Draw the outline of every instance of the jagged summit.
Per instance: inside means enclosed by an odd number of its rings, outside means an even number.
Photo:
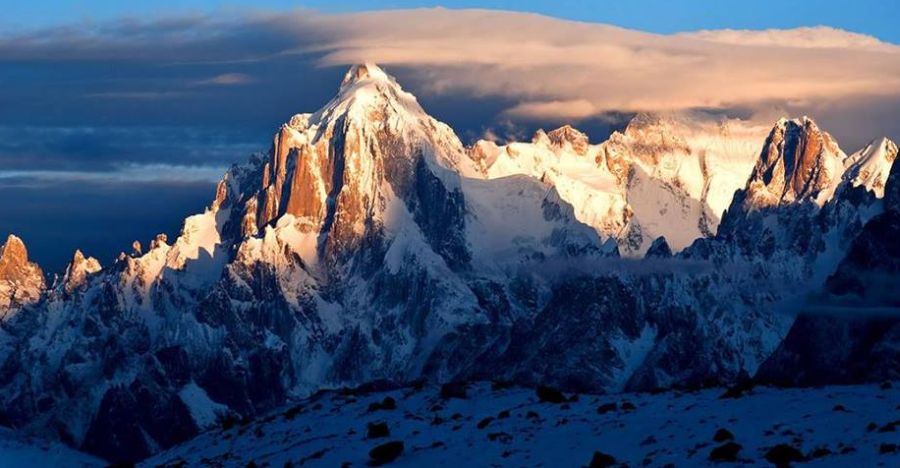
[[[42,276],[40,269],[37,265],[29,261],[28,252],[25,244],[22,239],[14,235],[10,234],[5,242],[0,248],[0,281],[19,282],[25,281],[36,273]]]
[[[24,263],[28,261],[28,256],[27,249],[22,239],[12,234],[10,234],[3,246],[0,246],[0,264],[7,264],[7,265]]]
[[[418,164],[423,164],[450,190],[457,188],[459,174],[476,174],[475,165],[465,154],[462,145],[451,129],[428,115],[412,95],[402,90],[395,80],[373,63],[352,66],[345,76],[337,96],[315,113],[295,115],[275,136],[271,152],[261,160],[259,169],[244,170],[246,176],[228,175],[228,179],[243,179],[256,193],[243,200],[242,231],[244,236],[253,236],[286,214],[298,219],[304,232],[324,231],[323,240],[334,235],[360,237],[364,220],[385,208],[385,202],[394,196],[407,200],[411,195]],[[246,194],[232,194],[232,199],[240,199]],[[384,192],[388,185],[393,193]]]
[[[891,169],[898,154],[898,147],[896,143],[885,137],[874,140],[860,150],[848,157],[845,164],[847,168],[846,177],[853,187],[863,186],[869,191],[874,192],[879,199],[883,197]]]
[[[21,306],[36,302],[39,298],[44,286],[44,274],[38,265],[29,261],[27,249],[24,242],[17,236],[10,234],[5,242],[0,248],[0,321]]]
[[[645,254],[645,258],[649,258],[664,259],[672,257],[673,254],[665,238],[665,237],[660,236],[653,241],[650,247]]]
[[[81,250],[76,250],[71,261],[66,268],[62,283],[63,290],[67,293],[71,294],[74,290],[83,285],[88,275],[95,273],[101,270],[101,266],[98,260],[92,257],[85,257]]]
[[[353,85],[365,80],[369,80],[396,83],[387,73],[374,63],[368,62],[354,65],[346,72],[341,84],[342,89]]]
[[[428,116],[418,103],[414,95],[405,91],[395,79],[378,66],[372,63],[355,64],[346,72],[339,88],[338,94],[323,108],[310,116],[310,122],[315,123],[320,120],[327,120],[343,114],[349,110],[357,113],[351,115],[356,118],[368,118],[376,121],[391,116],[387,115],[379,116],[377,112],[384,111],[386,107],[390,107],[392,112],[406,113],[413,117],[423,117]]]
[[[821,130],[813,120],[805,116],[795,119],[780,118],[770,132],[749,180],[747,188],[748,195],[744,202],[744,207],[749,210],[792,203],[812,202],[820,206],[831,199],[842,177],[844,170],[844,161],[848,158],[829,134]]]
[[[546,134],[550,142],[559,148],[564,148],[568,145],[576,154],[583,155],[587,153],[589,142],[588,136],[584,133],[576,129],[570,125],[567,124]]]

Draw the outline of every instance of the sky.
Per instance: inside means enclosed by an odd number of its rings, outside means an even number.
[[[896,25],[900,3],[889,0],[857,0],[851,3],[844,0],[793,1],[788,0],[719,1],[711,0],[640,0],[636,1],[604,0],[587,1],[581,0],[511,0],[471,1],[455,0],[439,2],[407,1],[326,0],[306,1],[260,0],[227,1],[205,0],[98,0],[82,1],[38,0],[24,1],[6,0],[0,25],[30,27],[85,21],[106,20],[124,16],[162,15],[183,12],[215,12],[224,9],[245,9],[283,11],[303,7],[332,13],[441,6],[452,8],[483,8],[524,11],[573,20],[606,23],[652,32],[668,33],[706,29],[761,29],[824,25],[867,34],[889,42],[900,43],[900,29]]]
[[[451,125],[466,144],[486,135],[504,140],[528,138],[535,129],[573,123],[599,142],[636,112],[701,109],[734,117],[763,119],[810,114],[850,152],[879,135],[900,139],[900,27],[900,1],[785,1],[721,2],[714,1],[550,2],[453,1],[440,3],[449,9],[394,10],[437,5],[429,2],[338,2],[230,1],[4,1],[0,19],[0,236],[14,232],[25,240],[34,259],[51,272],[60,272],[77,247],[107,263],[136,239],[146,244],[158,231],[176,235],[185,216],[202,210],[212,198],[214,185],[226,168],[258,151],[267,151],[275,128],[295,113],[316,111],[334,94],[347,65],[365,60],[377,61],[418,97],[426,111]],[[456,9],[475,7],[494,11]]]

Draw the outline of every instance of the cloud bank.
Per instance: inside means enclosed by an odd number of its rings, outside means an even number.
[[[577,120],[611,111],[633,111],[736,107],[775,102],[798,104],[857,97],[900,96],[900,47],[867,36],[824,27],[761,31],[728,30],[659,35],[599,24],[562,20],[531,14],[481,10],[421,9],[330,15],[303,10],[277,15],[258,13],[227,19],[200,16],[147,21],[130,20],[90,27],[73,26],[0,39],[0,60],[112,60],[129,61],[152,60],[175,64],[242,64],[277,61],[293,56],[312,57],[319,66],[344,65],[366,61],[406,68],[415,88],[433,93],[462,93],[472,96],[496,96],[516,101],[505,113],[518,118],[556,117]],[[193,82],[214,85],[246,84],[254,79],[249,73],[231,71]]]
[[[627,111],[698,108],[722,108],[776,101],[795,102],[837,99],[860,96],[896,96],[900,91],[900,48],[866,36],[823,27],[781,31],[708,31],[664,36],[623,29],[605,25],[564,21],[535,15],[487,11],[419,10],[351,15],[340,20],[330,16],[319,20],[353,26],[323,42],[324,64],[345,64],[363,60],[422,68],[418,76],[434,92],[457,90],[479,95],[501,95],[521,100],[507,112],[520,117],[538,117],[547,114],[578,119],[612,110]]]

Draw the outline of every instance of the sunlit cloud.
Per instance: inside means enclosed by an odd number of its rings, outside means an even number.
[[[254,81],[252,77],[246,74],[240,73],[225,73],[207,79],[199,80],[194,82],[194,85],[201,86],[232,86],[248,84]]]
[[[418,76],[433,92],[463,91],[478,95],[497,95],[517,98],[521,102],[507,112],[528,117],[541,114],[578,119],[613,110],[628,111],[745,106],[758,102],[838,99],[850,96],[900,95],[900,48],[863,35],[823,27],[781,31],[706,31],[688,34],[658,35],[596,24],[574,22],[527,14],[489,11],[457,11],[440,9],[359,14],[341,18],[352,27],[341,29],[340,37],[325,41],[323,63],[346,64],[364,60],[422,68]],[[321,21],[333,21],[334,17],[324,17]]]

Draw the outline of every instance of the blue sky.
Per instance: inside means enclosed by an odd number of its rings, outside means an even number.
[[[450,8],[488,8],[527,11],[573,20],[608,23],[647,31],[665,33],[703,29],[737,28],[746,29],[791,28],[801,26],[825,25],[867,34],[889,42],[900,43],[900,27],[896,24],[900,16],[900,2],[893,0],[858,0],[850,2],[845,0],[758,0],[736,1],[698,0],[581,1],[565,0],[544,1],[538,0],[500,0],[452,0],[440,2],[406,1],[367,1],[359,0],[339,1],[315,0],[302,2],[270,0],[134,0],[130,1],[114,0],[71,1],[61,0],[5,0],[0,24],[10,27],[44,26],[80,20],[100,20],[123,16],[135,16],[214,11],[239,8],[274,10],[305,7],[327,12],[340,12],[428,6],[444,6]]]

